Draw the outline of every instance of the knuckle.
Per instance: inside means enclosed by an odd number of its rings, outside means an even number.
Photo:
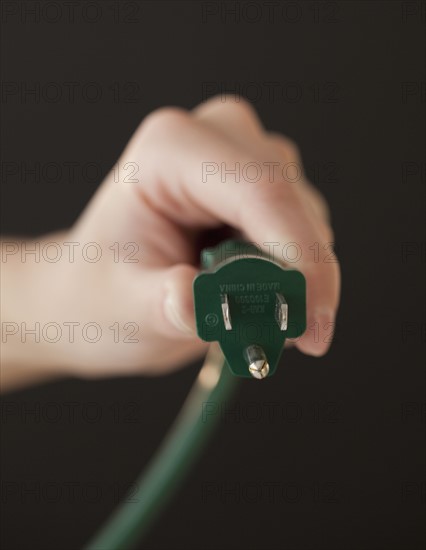
[[[268,138],[271,144],[279,149],[281,154],[287,159],[296,160],[300,162],[301,155],[300,150],[297,144],[292,140],[286,136],[278,133],[269,133]]]
[[[327,223],[322,222],[324,223],[321,223],[321,229],[324,236],[325,241],[328,243],[334,243],[335,237],[334,232],[331,226]]]
[[[149,114],[144,120],[141,126],[141,130],[144,134],[159,135],[169,134],[177,131],[180,132],[190,121],[190,116],[188,112],[183,109],[175,107],[163,107]]]
[[[224,114],[230,113],[235,117],[245,120],[253,120],[258,118],[255,110],[251,103],[246,99],[237,95],[229,94],[217,95],[207,101],[203,107],[209,110],[219,111]]]
[[[248,185],[244,198],[244,203],[243,210],[249,213],[250,216],[254,209],[255,211],[264,213],[266,216],[270,211],[274,211],[282,206],[283,202],[296,201],[297,197],[292,188],[291,184],[285,181],[277,183],[272,183],[268,180],[263,178],[263,179],[255,184]]]
[[[191,265],[180,263],[182,264],[177,264],[170,268],[169,271],[170,280],[177,282],[181,282],[185,283],[189,280],[192,281],[194,274],[194,269]]]

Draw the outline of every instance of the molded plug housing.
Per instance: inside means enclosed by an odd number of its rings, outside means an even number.
[[[261,379],[271,375],[275,372],[286,338],[298,338],[306,329],[306,282],[302,273],[293,269],[287,269],[274,261],[254,245],[238,241],[225,241],[215,248],[202,250],[201,263],[204,270],[195,279],[193,285],[196,324],[199,337],[206,342],[218,341],[231,371],[237,376]]]

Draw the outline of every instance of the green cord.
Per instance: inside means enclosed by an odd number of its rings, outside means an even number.
[[[217,345],[212,345],[197,379],[192,388],[179,414],[147,468],[136,481],[137,489],[129,501],[122,503],[109,520],[87,546],[85,550],[126,550],[134,547],[146,533],[151,525],[177,489],[206,442],[211,431],[217,420],[217,415],[203,415],[204,407],[207,402],[218,404],[228,397],[235,384],[235,377],[231,374]]]

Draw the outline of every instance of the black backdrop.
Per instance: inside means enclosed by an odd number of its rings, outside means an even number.
[[[309,174],[330,201],[344,285],[335,344],[326,358],[314,359],[290,350],[276,376],[261,384],[245,382],[222,415],[222,424],[184,486],[141,547],[148,549],[416,550],[424,547],[423,519],[425,495],[424,466],[424,237],[423,228],[425,121],[424,25],[426,4],[417,1],[271,2],[103,2],[2,2],[2,233],[34,235],[71,225],[144,116],[157,107],[172,104],[190,108],[216,91],[238,91],[252,100],[268,129],[284,132],[299,143]],[[119,379],[93,382],[65,381],[5,395],[2,404],[2,536],[4,549],[79,549],[106,517],[152,453],[183,400],[199,365],[160,379]],[[41,178],[25,170],[37,165],[42,172]],[[69,178],[66,165],[74,162],[75,173]]]

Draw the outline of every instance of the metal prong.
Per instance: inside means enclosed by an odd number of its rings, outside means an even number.
[[[276,320],[281,331],[286,331],[288,327],[288,305],[283,295],[279,293],[276,293],[276,305],[275,314]]]
[[[257,379],[262,379],[268,376],[269,370],[269,365],[265,354],[263,350],[260,346],[255,345],[251,345],[246,348],[245,353],[245,358],[248,364],[248,368],[252,376]]]
[[[227,294],[223,294],[222,296],[221,294],[221,305],[224,324],[227,331],[232,330],[230,311],[229,305],[228,298]]]

